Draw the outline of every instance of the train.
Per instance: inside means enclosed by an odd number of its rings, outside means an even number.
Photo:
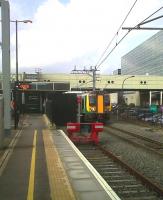
[[[80,95],[81,101],[80,114],[81,112],[81,122],[102,122],[106,123],[109,119],[110,117],[110,113],[112,109],[110,97],[110,94],[102,92],[88,92]]]

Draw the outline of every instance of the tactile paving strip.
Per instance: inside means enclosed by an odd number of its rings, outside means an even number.
[[[51,137],[51,132],[48,130],[43,130],[43,137],[45,149],[46,159],[48,171],[49,180],[51,195],[52,200],[56,199],[67,200],[74,200],[76,199],[69,181],[65,171],[62,163],[59,156],[56,148],[55,147]]]

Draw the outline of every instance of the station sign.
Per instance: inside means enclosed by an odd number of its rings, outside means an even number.
[[[24,74],[24,80],[27,81],[38,81],[38,74]]]

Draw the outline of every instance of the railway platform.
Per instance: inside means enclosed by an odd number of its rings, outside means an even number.
[[[92,199],[97,200],[119,200],[119,198],[116,194],[105,181],[79,151],[62,130],[58,130],[50,126],[49,122],[45,115],[34,114],[32,115],[26,115],[23,120],[21,128],[15,132],[10,144],[3,150],[1,150],[0,159],[0,199],[9,200],[25,200],[23,199],[32,200],[74,200],[88,200]]]

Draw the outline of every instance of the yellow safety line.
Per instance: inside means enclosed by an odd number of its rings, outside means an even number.
[[[29,180],[28,193],[27,200],[33,200],[34,190],[34,186],[35,170],[35,165],[36,149],[36,142],[37,130],[35,130],[34,135],[33,144],[32,155],[31,162],[30,175]]]
[[[55,147],[49,130],[43,130],[43,137],[45,150],[46,158],[48,173],[51,196],[51,199],[54,200],[58,199],[65,200],[74,200],[76,199],[74,195],[73,191],[67,176],[64,168],[57,151],[56,147]]]

